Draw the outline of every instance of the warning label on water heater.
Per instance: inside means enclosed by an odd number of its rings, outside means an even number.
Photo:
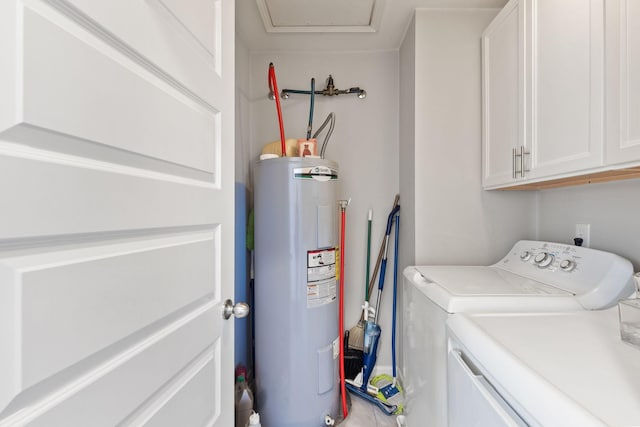
[[[307,308],[318,307],[335,301],[337,296],[336,292],[337,288],[336,283],[336,257],[335,248],[330,249],[307,251]]]

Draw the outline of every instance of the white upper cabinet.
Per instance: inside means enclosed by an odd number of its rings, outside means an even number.
[[[607,110],[608,114],[607,127],[607,161],[611,164],[637,163],[640,158],[640,27],[640,2],[631,0],[608,0],[607,5],[607,19],[606,26],[612,30],[607,32],[607,71],[608,77]]]
[[[483,184],[485,188],[497,188],[550,178],[560,178],[603,165],[604,81],[604,5],[602,0],[521,0],[509,2],[487,29],[483,37],[484,134],[483,145]]]
[[[511,183],[522,175],[521,157],[516,157],[526,142],[524,136],[524,84],[522,68],[524,64],[524,40],[521,26],[523,11],[520,0],[512,0],[503,9],[486,30],[482,37],[483,71],[483,186],[491,186]]]

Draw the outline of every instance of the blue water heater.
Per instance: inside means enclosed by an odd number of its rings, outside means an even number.
[[[336,248],[338,241],[337,224],[338,220],[337,189],[338,167],[336,162],[317,158],[282,157],[260,160],[256,165],[254,177],[255,247],[255,299],[254,303],[255,329],[256,400],[263,425],[267,427],[324,427],[326,416],[335,419],[339,416],[338,325],[337,278],[338,255]]]

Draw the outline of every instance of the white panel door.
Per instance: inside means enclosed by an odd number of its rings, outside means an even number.
[[[3,0],[0,4],[0,288],[0,426],[229,426],[233,424],[233,320],[222,320],[223,302],[233,296],[234,0],[107,0]]]

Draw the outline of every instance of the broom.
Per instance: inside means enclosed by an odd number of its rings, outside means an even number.
[[[367,267],[365,289],[365,302],[363,307],[363,311],[357,324],[349,330],[348,341],[348,348],[356,350],[363,351],[364,339],[364,329],[368,316],[368,305],[369,297],[372,291],[381,264],[385,249],[385,240],[383,238],[378,257],[374,269],[372,277],[369,279],[370,261],[371,225],[372,215],[370,210],[369,214],[368,227],[367,256]],[[394,200],[393,209],[394,209],[398,206],[400,197],[397,193]]]
[[[348,344],[351,350],[357,350],[361,353],[363,349],[363,338],[357,338],[364,336],[364,329],[366,322],[367,315],[369,307],[369,287],[368,289],[370,270],[371,233],[372,219],[372,210],[370,209],[368,214],[367,237],[366,268],[365,291],[365,296],[363,308],[363,311],[357,324],[349,330],[349,336]],[[355,339],[350,338],[355,335]],[[358,344],[357,340],[360,340],[360,344]],[[360,366],[358,370],[361,368],[361,363]]]
[[[368,318],[367,314],[369,301],[369,292],[368,288],[370,269],[371,232],[372,220],[372,210],[370,209],[368,213],[367,240],[366,265],[365,294],[365,298],[363,308],[363,312],[358,323],[348,331],[345,331],[345,340],[344,344],[345,348],[345,364],[346,378],[353,380],[361,372],[363,365],[363,349],[353,348],[348,345],[354,341],[349,339],[351,333],[360,334],[364,334],[364,330],[366,323],[365,318]]]

